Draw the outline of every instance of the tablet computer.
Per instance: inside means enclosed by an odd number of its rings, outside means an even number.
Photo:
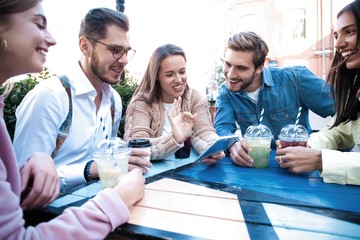
[[[201,154],[197,157],[197,161],[209,156],[213,155],[220,152],[224,151],[229,147],[235,142],[239,140],[239,137],[236,135],[230,135],[228,136],[222,136],[211,145]]]

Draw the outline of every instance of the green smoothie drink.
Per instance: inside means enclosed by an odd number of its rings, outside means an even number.
[[[254,160],[253,165],[254,168],[267,168],[268,166],[269,151],[269,147],[268,146],[256,145],[252,145],[252,150],[249,154],[252,158]]]
[[[251,147],[251,152],[250,150],[249,154],[254,161],[252,167],[255,168],[266,168],[268,167],[268,163],[271,143],[273,136],[269,128],[264,125],[260,124],[261,125],[255,125],[248,127],[248,128],[244,136],[245,139]]]

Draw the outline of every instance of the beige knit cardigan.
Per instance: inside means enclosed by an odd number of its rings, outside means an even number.
[[[183,144],[178,144],[174,138],[172,133],[162,136],[164,125],[165,109],[162,101],[154,102],[151,105],[147,99],[146,94],[141,93],[137,96],[133,96],[134,100],[129,105],[126,112],[124,140],[127,141],[138,138],[149,138],[151,143],[151,160],[164,159],[172,154],[177,150],[183,146]],[[212,124],[206,101],[196,89],[189,89],[184,93],[182,103],[182,111],[187,111],[193,114],[197,113],[197,119],[195,124],[193,127],[192,140],[192,144],[197,153],[201,153],[211,144],[215,141],[218,137]]]

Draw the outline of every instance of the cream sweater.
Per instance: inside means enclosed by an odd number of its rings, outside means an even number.
[[[152,146],[151,149],[151,159],[164,159],[183,146],[177,143],[172,134],[170,133],[162,137],[165,119],[165,109],[162,101],[150,103],[145,93],[141,93],[140,95],[134,96],[126,111],[125,130],[124,139],[127,141],[137,138],[150,138]],[[218,137],[212,124],[206,101],[200,94],[199,92],[193,89],[189,89],[183,94],[182,111],[187,111],[193,114],[197,113],[197,119],[193,128],[192,139],[192,144],[196,151],[200,154],[211,144],[215,141]]]
[[[351,147],[355,144],[360,145],[360,113],[358,113],[357,120],[348,122],[348,123],[340,125],[331,129],[325,128],[319,132],[311,134],[311,138],[309,139],[308,144],[311,148],[321,149],[322,155],[322,169],[323,167],[322,175],[324,182],[329,183],[360,185],[360,152],[348,152],[336,151],[336,149],[343,149]]]

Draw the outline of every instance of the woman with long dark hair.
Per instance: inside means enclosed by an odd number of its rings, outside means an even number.
[[[291,147],[277,150],[277,155],[276,159],[282,168],[287,168],[292,172],[309,172],[315,170],[319,170],[325,182],[331,183],[360,185],[360,152],[337,151],[352,148],[356,143],[359,147],[360,141],[360,54],[359,48],[360,34],[360,0],[356,0],[343,8],[337,15],[337,22],[334,34],[336,51],[328,77],[328,81],[331,85],[331,92],[334,98],[336,107],[336,113],[329,127],[324,129],[317,133],[312,134],[308,144],[310,148],[296,147]]]

